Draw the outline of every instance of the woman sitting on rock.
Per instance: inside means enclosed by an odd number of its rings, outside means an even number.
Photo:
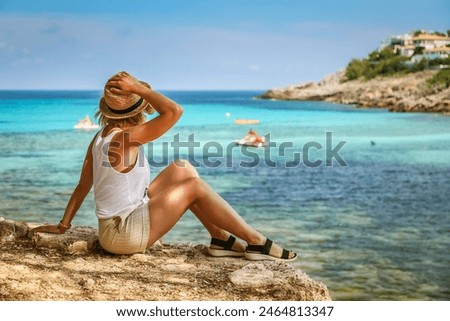
[[[119,72],[107,81],[99,106],[98,116],[102,128],[89,145],[81,172],[80,180],[69,201],[63,217],[58,225],[46,225],[35,228],[34,232],[63,233],[71,227],[70,223],[93,185],[99,228],[99,243],[106,251],[117,254],[130,254],[145,251],[170,230],[188,209],[192,211],[208,231],[211,236],[211,244],[207,251],[213,256],[244,256],[250,260],[278,260],[293,261],[298,255],[283,249],[247,224],[234,209],[203,180],[199,176],[195,168],[186,161],[178,160],[167,167],[151,182],[149,165],[143,151],[143,145],[156,139],[168,131],[181,117],[183,110],[178,104],[154,90],[146,83],[138,80],[126,72]],[[155,109],[159,116],[147,121],[145,112],[152,113]],[[245,241],[248,245],[241,241],[236,241],[234,235]]]

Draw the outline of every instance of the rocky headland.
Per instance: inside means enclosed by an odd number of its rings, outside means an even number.
[[[98,245],[97,231],[90,227],[76,227],[61,235],[38,233],[33,235],[30,230],[38,224],[9,220],[0,217],[0,300],[16,301],[23,300],[122,300],[157,301],[189,300],[204,301],[273,301],[332,300],[327,287],[322,283],[311,278],[303,272],[285,263],[267,261],[251,262],[244,259],[230,258],[214,258],[207,256],[204,245],[182,244],[165,244],[160,242],[143,254],[125,255],[110,255]]]
[[[428,84],[428,80],[432,78],[438,71],[432,70],[428,70],[404,75],[400,75],[389,77],[379,77],[369,80],[359,80],[345,81],[345,71],[341,70],[325,77],[319,82],[308,82],[283,88],[272,88],[257,98],[265,99],[286,100],[321,100],[331,102],[347,104],[353,104],[359,107],[388,108],[390,111],[403,112],[432,112],[450,114],[450,88],[446,88],[442,86],[432,86]]]

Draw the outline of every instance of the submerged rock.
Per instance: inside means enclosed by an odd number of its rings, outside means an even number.
[[[189,244],[166,244],[159,242],[142,254],[126,255],[110,255],[99,246],[96,229],[89,227],[75,227],[63,235],[40,233],[31,236],[30,229],[38,224],[12,221],[0,218],[0,300],[153,300],[157,301],[180,300],[278,300],[288,301],[309,300],[332,300],[327,287],[322,283],[311,278],[300,270],[282,262],[265,261],[253,262],[240,258],[215,258],[207,256],[205,246]]]

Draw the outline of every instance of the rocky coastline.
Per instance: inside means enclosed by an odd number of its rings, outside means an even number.
[[[40,233],[32,235],[31,229],[39,224],[14,221],[0,217],[0,301],[82,300],[97,301],[128,300],[151,301],[232,301],[327,301],[332,300],[327,287],[322,283],[311,278],[300,270],[285,263],[268,261],[251,262],[244,259],[230,258],[213,258],[206,255],[205,245],[181,244],[165,244],[161,241],[143,254],[125,255],[110,255],[98,245],[97,231],[91,227],[74,227],[65,234],[60,235]]]
[[[390,77],[379,77],[369,80],[359,80],[345,81],[345,71],[341,70],[325,77],[319,82],[308,82],[283,88],[272,88],[257,98],[263,99],[286,100],[319,100],[338,103],[356,105],[357,107],[374,108],[386,108],[391,111],[400,112],[431,112],[445,114],[450,114],[450,88],[446,88],[441,86],[431,86],[426,82],[435,75],[438,71],[431,70]]]

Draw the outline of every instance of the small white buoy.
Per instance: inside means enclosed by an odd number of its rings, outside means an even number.
[[[224,114],[226,115],[225,116],[229,118],[231,115],[232,114],[228,112]]]

